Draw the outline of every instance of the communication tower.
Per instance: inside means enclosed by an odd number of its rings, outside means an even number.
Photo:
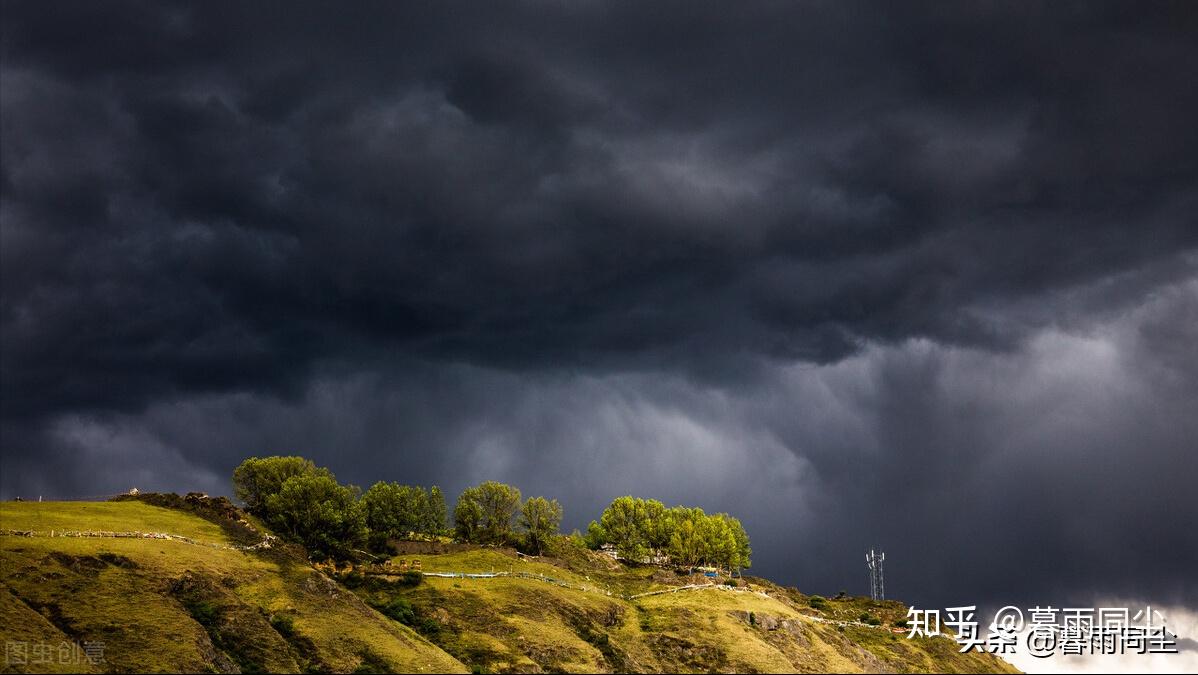
[[[866,562],[870,573],[871,599],[876,600],[884,600],[884,568],[885,552],[875,552],[872,548],[866,555]]]

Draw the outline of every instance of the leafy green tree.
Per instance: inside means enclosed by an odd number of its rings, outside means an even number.
[[[523,505],[519,519],[519,524],[525,532],[526,543],[530,551],[535,551],[537,556],[541,554],[547,541],[557,533],[563,516],[563,509],[556,499],[550,500],[543,497],[530,497]]]
[[[641,506],[643,513],[640,529],[644,540],[652,555],[657,556],[667,551],[674,526],[674,514],[659,501],[650,499],[641,500]]]
[[[723,513],[708,516],[702,509],[679,506],[667,509],[660,501],[625,496],[615,499],[605,510],[598,522],[592,521],[585,538],[588,548],[597,549],[605,543],[613,544],[623,559],[642,560],[665,553],[675,563],[682,566],[711,565],[730,570],[749,566],[751,551],[748,538],[739,520]]]
[[[638,561],[643,559],[649,554],[649,544],[646,525],[647,521],[644,501],[630,496],[623,496],[615,499],[604,511],[600,519],[600,525],[605,535],[607,543],[613,544],[621,558]]]
[[[601,525],[597,521],[593,520],[588,525],[586,533],[582,538],[586,547],[592,550],[597,550],[603,546],[607,541],[606,533]]]
[[[248,511],[256,515],[263,515],[268,497],[278,493],[286,480],[294,476],[323,474],[333,476],[327,469],[316,467],[311,460],[296,456],[272,456],[262,458],[252,457],[242,462],[234,471],[232,479],[235,496],[245,504]]]
[[[368,524],[371,531],[371,544],[377,549],[382,549],[387,539],[406,539],[414,534],[435,535],[442,533],[445,526],[445,502],[440,489],[435,486],[428,490],[417,486],[405,486],[397,483],[379,482],[372,486],[362,497]]]
[[[730,569],[736,569],[747,568],[751,566],[751,549],[748,536],[741,523],[737,518],[721,512],[714,517],[723,519],[726,523],[732,540],[731,547],[731,553],[725,565]]]
[[[520,508],[521,499],[520,491],[515,487],[494,481],[487,481],[479,485],[468,488],[461,495],[455,508],[455,526],[459,537],[466,541],[477,543],[507,543],[511,537],[513,522]]]
[[[484,515],[481,503],[469,492],[474,488],[468,488],[459,498],[454,511],[455,534],[460,539],[467,542],[476,542],[480,540],[483,531]]]
[[[358,498],[358,488],[340,485],[328,471],[321,473],[298,474],[286,479],[278,492],[267,497],[265,507],[267,523],[278,533],[302,544],[311,552],[342,558],[351,556],[353,550],[363,545],[368,533],[364,509]]]
[[[439,487],[433,485],[429,490],[427,507],[423,529],[424,532],[431,535],[440,535],[445,529],[447,512],[445,499]]]
[[[709,565],[721,568],[730,568],[735,555],[735,542],[728,524],[724,519],[717,515],[711,515],[704,518],[701,522],[701,531],[704,544],[704,562]]]
[[[705,560],[708,548],[705,540],[704,523],[706,517],[701,509],[696,508],[676,507],[673,510],[674,526],[668,549],[670,558],[677,564],[688,566],[698,565]]]
[[[371,531],[371,545],[380,550],[388,539],[407,539],[414,533],[424,533],[429,531],[430,494],[420,487],[401,485],[397,483],[378,482],[363,495],[362,500],[368,526]]]

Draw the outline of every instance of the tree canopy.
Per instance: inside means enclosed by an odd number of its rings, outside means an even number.
[[[467,488],[459,497],[454,512],[455,529],[458,537],[467,542],[503,544],[510,542],[514,521],[521,507],[521,495],[520,490],[512,486],[494,481],[487,481],[479,485]]]
[[[297,474],[285,480],[279,491],[267,497],[265,507],[267,523],[276,531],[302,544],[310,551],[323,555],[346,557],[365,543],[368,533],[365,515],[356,487],[340,485],[328,471],[321,473]]]
[[[298,456],[273,456],[264,458],[252,457],[242,462],[234,471],[232,479],[235,496],[245,503],[247,511],[256,515],[263,515],[267,499],[280,491],[285,481],[293,476],[318,474],[333,475],[326,469],[316,467],[312,461]]]
[[[232,474],[235,494],[276,533],[322,555],[348,557],[365,544],[384,551],[389,540],[446,534],[446,504],[440,489],[379,481],[362,495],[356,486],[339,484],[331,471],[297,455],[245,459]],[[731,570],[750,566],[750,540],[739,520],[725,513],[707,514],[700,508],[678,506],[668,509],[661,501],[622,496],[613,500],[597,521],[591,521],[581,541],[593,549],[612,544],[620,557],[633,561],[668,562],[684,566],[708,565]],[[522,501],[518,488],[493,480],[463,490],[453,511],[453,533],[464,543],[515,545],[540,555],[558,535],[563,516],[562,505],[555,499],[538,496]]]
[[[525,533],[525,543],[528,549],[539,555],[543,552],[546,544],[550,538],[557,534],[563,515],[563,509],[556,499],[549,500],[543,497],[530,497],[523,505],[519,519],[519,524]]]
[[[686,566],[709,565],[732,570],[751,566],[751,550],[748,537],[739,520],[725,513],[706,515],[702,509],[679,506],[667,509],[660,501],[623,496],[617,498],[605,509],[598,522],[592,521],[583,540],[592,548],[598,548],[605,544],[612,544],[620,557],[631,560],[646,561],[658,560],[665,556],[673,563]]]
[[[428,490],[418,486],[408,486],[393,482],[380,482],[372,486],[362,497],[367,524],[371,532],[372,544],[378,545],[388,539],[404,539],[414,535],[434,536],[444,530],[445,505],[439,489],[435,486]]]

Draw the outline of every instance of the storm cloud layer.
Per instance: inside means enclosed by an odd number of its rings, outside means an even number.
[[[614,496],[631,493],[740,515],[754,541],[755,570],[813,592],[865,592],[864,550],[885,548],[891,594],[924,603],[1052,602],[1118,595],[1198,607],[1198,499],[1198,131],[1198,13],[1192,5],[936,5],[620,3],[516,4],[4,3],[0,59],[0,390],[4,496],[97,496],[130,488],[227,492],[230,469],[248,454],[304,453],[347,480],[440,483],[449,493],[494,477],[563,500],[568,526],[583,526]]]

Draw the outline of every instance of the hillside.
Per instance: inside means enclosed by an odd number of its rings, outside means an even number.
[[[881,671],[1014,672],[1008,664],[988,656],[959,654],[948,638],[908,640],[893,626],[907,611],[900,603],[855,598],[823,601],[753,578],[739,586],[683,587],[707,581],[652,567],[627,567],[601,555],[563,544],[552,551],[557,557],[526,559],[509,550],[411,542],[389,564],[321,572],[308,565],[301,551],[274,543],[268,548],[254,548],[267,534],[249,519],[238,522],[196,500],[175,499],[166,508],[138,501],[98,503],[5,503],[0,506],[0,631],[4,641],[44,643],[103,641],[105,663],[94,666],[83,659],[71,666],[8,665],[8,671],[294,671],[513,672],[674,671],[757,672]],[[65,530],[171,533],[176,539],[57,536]],[[420,575],[402,574],[419,560]],[[881,625],[860,624],[863,613]]]
[[[1016,672],[1009,664],[989,656],[958,653],[955,643],[945,638],[909,640],[893,623],[906,617],[906,607],[894,601],[876,603],[866,598],[816,601],[798,592],[755,578],[735,588],[647,566],[629,568],[601,555],[564,546],[567,558],[531,559],[503,549],[478,549],[439,553],[419,552],[421,545],[410,545],[411,552],[393,558],[392,567],[419,560],[425,582],[414,588],[391,588],[384,579],[367,574],[360,581],[342,574],[366,601],[382,606],[398,594],[408,601],[414,614],[411,621],[434,643],[465,663],[492,672],[593,672],[598,671],[681,672]],[[437,577],[436,573],[499,574],[495,577]],[[882,622],[877,626],[860,624],[863,613]]]
[[[469,669],[406,627],[376,613],[355,596],[306,564],[302,555],[282,547],[248,552],[227,547],[246,544],[252,532],[239,533],[193,514],[134,501],[97,503],[63,502],[0,504],[0,530],[33,531],[39,536],[0,536],[0,623],[3,640],[59,645],[65,640],[104,642],[102,671],[123,672],[353,671],[361,667],[414,672],[464,672]],[[168,533],[191,539],[194,543],[179,540],[45,536],[67,530]],[[64,670],[63,665],[29,662],[14,668],[17,672],[52,672]],[[64,668],[85,673],[96,669],[85,659]]]

